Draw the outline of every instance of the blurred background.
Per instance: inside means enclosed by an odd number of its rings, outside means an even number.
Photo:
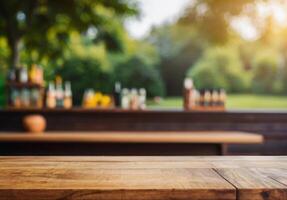
[[[43,67],[46,83],[60,76],[65,80],[71,81],[74,105],[81,105],[84,91],[88,88],[110,94],[113,90],[115,82],[121,82],[123,87],[132,88],[146,88],[149,108],[182,108],[182,92],[183,82],[186,77],[192,78],[197,89],[212,88],[223,88],[228,92],[227,109],[287,109],[287,2],[283,0],[128,0],[60,0],[1,0],[0,8],[0,105],[5,107],[6,101],[5,84],[9,70],[18,65],[30,67],[34,62]]]

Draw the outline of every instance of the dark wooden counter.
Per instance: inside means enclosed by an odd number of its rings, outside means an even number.
[[[153,131],[151,132],[161,131],[237,131],[249,132],[262,134],[265,139],[265,144],[249,145],[243,147],[240,145],[229,145],[228,150],[230,154],[241,154],[282,155],[287,155],[287,111],[238,111],[232,110],[225,112],[188,112],[180,110],[159,110],[137,111],[111,110],[88,110],[77,108],[68,110],[0,110],[0,132],[15,132],[24,131],[21,123],[23,116],[30,114],[42,114],[47,119],[48,127],[48,131],[139,131]]]
[[[169,199],[178,200],[287,200],[287,157],[0,157],[0,199],[3,200],[38,200],[71,199],[76,200],[80,199],[91,200],[97,199],[106,200],[165,200]]]

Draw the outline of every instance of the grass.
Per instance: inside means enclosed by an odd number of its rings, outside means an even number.
[[[241,94],[239,95],[228,95],[227,104],[227,108],[230,109],[287,109],[287,96],[275,96],[261,95]],[[182,108],[182,98],[180,97],[169,97],[164,99],[158,104],[156,104],[150,101],[148,102],[149,108]]]

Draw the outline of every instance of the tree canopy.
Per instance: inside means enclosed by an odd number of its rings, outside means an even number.
[[[231,22],[234,17],[238,16],[244,12],[249,15],[254,15],[254,3],[265,0],[254,1],[256,0],[197,0],[193,1],[187,9],[184,15],[180,20],[180,23],[188,25],[196,26],[207,39],[212,42],[219,43],[224,43],[229,39],[230,33]]]
[[[62,54],[64,48],[69,38],[71,32],[85,33],[92,30],[94,34],[94,42],[105,41],[108,48],[114,50],[120,47],[116,32],[115,23],[119,23],[126,17],[137,14],[137,7],[134,1],[126,0],[39,0],[6,0],[0,2],[0,36],[6,38],[10,52],[10,64],[13,68],[19,64],[19,54],[21,46],[24,46],[26,51],[40,59],[46,56],[53,58]]]

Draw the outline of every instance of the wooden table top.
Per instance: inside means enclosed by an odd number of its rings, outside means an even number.
[[[134,143],[210,143],[241,144],[247,144],[262,143],[264,139],[262,135],[258,134],[241,132],[227,131],[206,131],[178,132],[141,132],[137,131],[135,132],[65,132],[53,132],[37,135],[21,133],[0,133],[0,141],[3,142],[70,142],[111,142]]]
[[[121,200],[221,200],[287,200],[287,157],[0,157],[0,199],[6,200],[22,199],[27,200],[49,199]]]

